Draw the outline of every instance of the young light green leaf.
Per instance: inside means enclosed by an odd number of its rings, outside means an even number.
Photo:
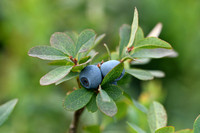
[[[106,48],[108,55],[108,60],[112,59],[111,58],[111,54],[109,49],[107,45],[104,43],[104,47]]]
[[[141,27],[138,27],[135,37],[134,44],[136,44],[140,41],[144,39],[144,35],[143,31]]]
[[[55,83],[63,78],[71,71],[72,67],[73,66],[62,66],[60,67],[59,67],[55,69],[54,69],[45,75],[40,79],[40,84],[43,85],[49,85],[53,83]]]
[[[200,114],[196,119],[193,125],[193,127],[194,133],[200,133]]]
[[[127,46],[127,47],[131,47],[133,44],[135,37],[138,27],[138,13],[137,8],[135,8],[133,21],[131,27],[131,34],[129,42]]]
[[[171,45],[168,43],[167,42],[155,37],[149,37],[147,38],[146,38],[140,41],[134,45],[134,52],[138,52],[136,51],[142,49],[140,48],[145,49],[152,49],[159,48],[172,49]]]
[[[154,101],[150,106],[150,108],[147,115],[148,119],[149,126],[151,130],[152,133],[153,133],[158,129],[166,126],[167,124],[167,115],[165,110],[163,106],[164,105],[162,105],[159,103]]]
[[[111,100],[107,93],[105,92],[107,91],[102,90],[100,86],[99,88],[99,92],[103,102],[111,102]]]
[[[0,106],[0,126],[7,120],[9,116],[12,112],[14,108],[18,101],[18,99],[14,99],[12,100],[11,100],[7,102]]]
[[[78,39],[76,46],[76,56],[78,52],[84,52],[88,50],[89,50],[89,49],[93,43],[94,43],[96,34],[95,33],[93,30],[88,29],[83,31],[82,31],[79,36]]]
[[[117,107],[114,101],[110,98],[110,102],[104,102],[101,97],[100,94],[100,92],[97,96],[96,101],[97,105],[101,112],[102,112],[108,116],[113,117],[117,112]]]
[[[192,129],[184,129],[182,130],[177,131],[174,133],[194,133]]]
[[[145,131],[136,125],[131,123],[127,122],[128,126],[132,129],[137,133],[147,133]]]
[[[120,77],[121,74],[124,68],[123,66],[125,65],[122,63],[124,62],[120,63],[111,70],[104,78],[101,84],[102,85],[103,85],[112,81],[113,81],[119,77]]]
[[[75,111],[82,108],[83,107],[88,104],[88,103],[92,97],[94,93],[93,92],[88,90],[84,88],[80,88],[82,89],[78,89],[74,91],[68,95],[66,97],[64,101],[64,108],[71,111]]]
[[[128,69],[124,70],[127,71],[125,72],[141,80],[152,80],[154,78],[152,74],[149,72],[145,70],[137,69]]]
[[[50,40],[50,42],[51,46],[58,49],[66,54],[70,56],[73,56],[74,58],[75,46],[75,45],[73,41],[67,34],[59,32],[54,33],[51,37]]]
[[[35,57],[45,60],[62,60],[66,59],[70,60],[69,59],[65,54],[58,50],[52,47],[48,46],[38,46],[31,48],[28,53],[29,56]]]
[[[154,132],[156,133],[174,133],[175,130],[173,126],[168,126],[160,128],[159,129]]]
[[[98,109],[96,102],[96,95],[93,95],[91,99],[87,105],[86,104],[86,108],[89,109],[87,110],[93,113],[97,111]]]
[[[155,70],[148,70],[153,76],[157,78],[161,78],[165,77],[165,73],[163,71]]]
[[[55,85],[57,85],[61,83],[69,80],[78,76],[80,74],[77,72],[70,72],[69,74],[60,80],[55,83]]]
[[[140,49],[136,49],[138,50],[134,52],[131,56],[133,58],[156,58],[171,57],[176,57],[178,55],[174,50],[170,49],[158,48],[152,49],[148,49],[138,48]]]
[[[120,87],[116,85],[110,84],[104,84],[106,85],[102,86],[103,90],[106,91],[107,94],[115,101],[119,99],[122,95],[123,93]]]
[[[156,25],[147,36],[148,37],[159,37],[160,34],[162,29],[162,23],[160,23],[156,24]]]
[[[119,51],[119,58],[122,58],[124,53],[126,49],[126,47],[129,41],[131,29],[129,25],[124,24],[120,27],[119,34],[120,38]]]

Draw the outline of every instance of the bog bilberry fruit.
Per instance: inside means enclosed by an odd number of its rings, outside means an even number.
[[[115,60],[112,60],[105,62],[101,65],[101,69],[100,67],[103,77],[105,77],[107,74],[108,73],[116,66],[121,62],[116,60]],[[124,68],[120,76],[120,78],[119,76],[116,80],[115,78],[115,82],[119,81],[124,75],[125,74],[125,70]]]
[[[93,89],[97,88],[100,84],[102,80],[102,75],[100,69],[95,65],[88,65],[90,66],[86,66],[80,73],[79,78],[80,82],[82,85],[84,87],[88,89]]]

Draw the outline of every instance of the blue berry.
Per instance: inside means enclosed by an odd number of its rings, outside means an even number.
[[[95,65],[88,65],[90,66],[86,66],[80,73],[79,78],[80,82],[82,85],[84,87],[88,89],[93,89],[98,88],[98,87],[100,84],[102,80],[102,75],[100,69]]]
[[[114,60],[109,60],[111,61],[104,62],[101,66],[101,71],[104,78],[107,74],[108,73],[117,65],[121,62],[120,61]],[[118,76],[117,80],[116,78],[115,81],[119,81],[124,75],[125,74],[125,70],[124,68],[121,74],[119,78]]]

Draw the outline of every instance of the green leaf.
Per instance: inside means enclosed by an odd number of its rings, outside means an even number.
[[[78,39],[78,33],[77,33],[73,31],[65,31],[67,32],[63,32],[68,35],[74,43],[75,45]]]
[[[150,106],[150,108],[147,115],[148,119],[149,126],[151,130],[152,133],[153,133],[158,129],[166,126],[167,124],[167,115],[165,110],[163,106],[164,105],[162,105],[159,103],[154,101]]]
[[[124,92],[123,94],[127,99],[128,97],[128,100],[132,101],[132,102],[135,106],[135,107],[141,111],[146,114],[148,113],[148,109],[143,105],[141,104],[133,98],[128,95],[128,94]]]
[[[14,108],[18,101],[18,99],[14,99],[12,100],[11,100],[7,102],[0,106],[0,126],[7,120],[9,116],[12,112]]]
[[[60,80],[55,83],[55,85],[57,85],[61,83],[69,80],[78,76],[80,74],[77,72],[70,72],[69,74]]]
[[[57,32],[55,33],[51,36],[50,41],[51,46],[58,49],[66,54],[70,56],[73,56],[74,58],[75,46],[75,45],[71,38],[66,34],[65,33]]]
[[[141,48],[141,49],[139,48],[138,50],[134,52],[131,56],[133,58],[156,58],[171,57],[177,57],[178,54],[173,50],[171,49],[158,48],[152,49],[145,49]]]
[[[84,68],[88,65],[87,64],[91,62],[98,53],[95,53],[91,58],[84,63],[74,66],[72,70],[74,72],[79,72]]]
[[[40,84],[43,85],[49,85],[53,83],[55,83],[63,78],[71,71],[72,67],[73,66],[62,66],[60,67],[59,67],[55,69],[54,69],[45,75],[40,79]]]
[[[117,112],[117,107],[114,101],[110,98],[110,102],[104,102],[100,95],[100,92],[97,96],[96,101],[97,105],[101,112],[102,112],[108,116],[113,117]]]
[[[66,110],[75,111],[82,108],[83,107],[88,104],[88,103],[92,97],[94,93],[93,92],[83,88],[76,90],[71,93],[68,95],[66,97],[64,101],[64,107]]]
[[[137,8],[135,8],[133,21],[131,27],[131,34],[129,42],[127,46],[127,47],[131,47],[133,44],[135,37],[138,27],[138,13]]]
[[[132,98],[131,98],[135,107],[141,111],[146,114],[148,113],[148,109],[143,105],[139,103],[139,102]]]
[[[79,36],[78,39],[76,46],[76,56],[77,54],[77,53],[82,52],[89,50],[90,46],[94,43],[96,34],[95,33],[93,30],[87,29],[83,31],[82,31]]]
[[[138,58],[134,60],[131,62],[131,65],[143,65],[147,64],[152,60],[149,58]]]
[[[98,44],[102,41],[105,36],[105,34],[103,34],[99,35],[95,40],[95,42],[94,45],[92,47],[92,49]]]
[[[124,70],[127,71],[125,72],[141,80],[152,80],[153,79],[153,75],[149,72],[144,70],[138,69],[128,69]]]
[[[83,128],[87,133],[101,133],[100,126],[98,125],[89,125],[91,126],[87,126]]]
[[[131,123],[127,122],[128,126],[136,132],[134,133],[146,133],[146,132],[136,125]]]
[[[141,27],[138,27],[135,37],[134,44],[136,44],[140,41],[144,39],[144,35],[143,31]]]
[[[200,133],[200,114],[196,119],[193,125],[194,133]]]
[[[149,71],[153,76],[157,78],[161,78],[165,77],[165,73],[163,71],[155,70],[149,70]]]
[[[81,58],[79,62],[79,64],[85,63],[87,61],[91,58],[90,56],[86,56],[82,58]]]
[[[111,100],[109,96],[106,92],[107,91],[102,90],[100,86],[99,89],[99,91],[101,98],[103,102],[110,102]]]
[[[174,133],[193,133],[193,130],[191,129],[185,129],[177,131]]]
[[[166,126],[168,127],[163,127],[155,131],[155,133],[174,133],[175,130],[173,126]]]
[[[52,47],[48,46],[38,46],[31,48],[28,53],[29,56],[35,57],[45,60],[65,60],[63,59],[69,60],[69,59],[65,54],[58,50]]]
[[[116,85],[111,84],[107,84],[103,86],[102,87],[104,91],[106,91],[107,94],[115,101],[119,99],[122,95],[123,93],[120,87]]]
[[[69,62],[65,60],[54,60],[56,61],[52,61],[48,63],[48,65],[59,66],[67,66],[65,65],[69,66],[67,65],[73,66],[75,64],[73,62]]]
[[[122,63],[124,62],[120,63],[111,70],[104,78],[101,84],[102,85],[103,85],[112,81],[113,81],[119,77],[120,77],[121,74],[124,68],[123,66],[125,65]]]
[[[147,38],[146,38],[140,41],[134,45],[134,51],[140,50],[141,48],[144,49],[152,49],[159,48],[172,49],[171,45],[168,43],[167,42],[155,37],[149,37]]]
[[[91,99],[87,105],[86,104],[86,108],[89,109],[87,110],[93,113],[97,111],[98,109],[96,102],[96,95],[93,95]]]
[[[129,25],[124,24],[120,27],[119,34],[120,38],[119,51],[119,58],[123,57],[123,53],[125,52],[127,44],[128,44],[130,36],[131,29]]]

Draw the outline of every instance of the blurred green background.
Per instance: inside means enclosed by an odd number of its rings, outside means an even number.
[[[169,125],[173,125],[177,129],[191,128],[194,120],[200,112],[200,48],[199,44],[200,40],[200,1],[198,0],[110,0],[22,0],[0,0],[0,95],[0,104],[17,97],[19,101],[13,113],[9,119],[4,125],[0,127],[0,133],[62,133],[67,131],[73,113],[65,111],[62,106],[62,101],[67,91],[77,85],[74,79],[61,85],[39,86],[39,79],[52,68],[46,64],[48,62],[33,58],[28,57],[27,53],[30,48],[37,45],[49,45],[49,40],[52,33],[59,31],[73,30],[79,32],[86,28],[92,28],[99,34],[106,33],[106,38],[98,45],[98,51],[102,54],[106,52],[102,44],[106,42],[112,52],[119,43],[119,28],[123,23],[131,24],[133,15],[134,7],[138,7],[140,26],[143,28],[145,35],[154,27],[157,22],[163,22],[163,29],[160,38],[169,42],[179,54],[179,58],[169,58],[153,60],[147,65],[141,67],[147,69],[158,69],[163,70],[166,74],[165,78],[149,82],[142,82],[132,78],[128,82],[133,85],[125,85],[136,99],[149,88],[153,88],[156,91],[162,89],[162,95],[157,96],[164,105],[168,113]],[[115,124],[110,126],[112,130],[118,128]],[[85,114],[82,119],[89,121]],[[133,116],[132,122],[137,118]],[[123,130],[125,124],[121,124]],[[143,119],[139,121],[147,121]]]

